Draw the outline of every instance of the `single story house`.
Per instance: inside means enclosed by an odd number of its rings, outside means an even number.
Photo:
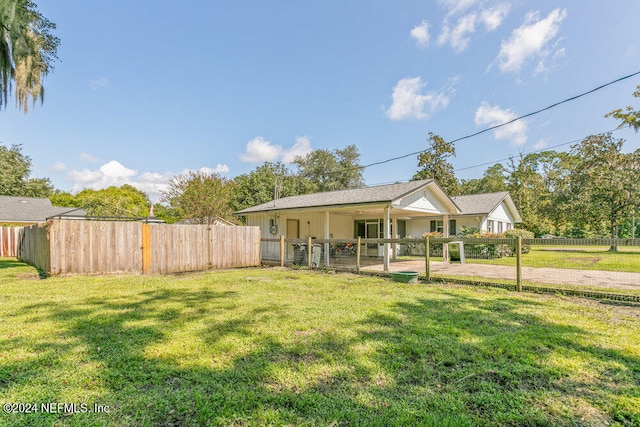
[[[52,205],[51,201],[47,198],[38,198],[11,196],[0,196],[0,224],[9,224],[26,226],[43,222],[52,217],[61,216],[67,218],[82,218],[86,216],[86,212],[84,210],[72,207],[57,207]]]
[[[454,235],[461,225],[474,227],[486,232],[498,232],[513,228],[521,219],[511,198],[507,192],[454,197],[449,197],[434,179],[427,179],[386,185],[285,197],[238,211],[236,215],[245,217],[247,225],[260,227],[263,238],[273,238],[283,235],[289,239],[312,238],[332,239],[411,237],[421,238],[424,233],[435,231],[441,232],[445,236]],[[363,255],[384,256],[384,264],[388,269],[390,244],[368,244],[362,248]],[[264,259],[277,259],[279,255],[279,244],[262,244],[262,255]],[[329,264],[328,244],[324,246],[325,265]],[[288,248],[286,255],[288,261],[293,260],[293,250]]]

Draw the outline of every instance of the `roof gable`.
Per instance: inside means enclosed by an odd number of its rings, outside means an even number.
[[[494,211],[502,202],[505,202],[507,209],[510,210],[514,218],[515,222],[521,222],[522,220],[512,199],[509,192],[497,192],[493,193],[489,193],[457,196],[451,197],[458,206],[462,212],[462,215],[487,215]]]
[[[442,191],[434,180],[430,179],[428,180],[422,180],[378,186],[335,191],[309,194],[287,197],[272,201],[236,212],[240,215],[257,212],[291,209],[297,209],[330,206],[342,206],[362,204],[389,203],[403,198],[430,185],[433,185]]]

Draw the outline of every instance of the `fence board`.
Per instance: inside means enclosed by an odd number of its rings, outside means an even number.
[[[19,258],[51,274],[75,274],[128,273],[141,274],[143,270],[142,222],[52,220],[47,223],[26,228],[20,233]],[[148,250],[149,272],[159,274],[204,270],[214,268],[225,268],[255,266],[260,265],[260,231],[258,227],[242,227],[195,225],[145,224],[149,229]]]
[[[49,231],[47,222],[42,224],[38,224],[23,228],[20,233],[18,251],[18,257],[19,259],[32,265],[44,272],[51,272],[49,237]]]
[[[20,232],[24,227],[14,227],[2,226],[0,229],[0,257],[18,257],[18,241],[19,243]]]

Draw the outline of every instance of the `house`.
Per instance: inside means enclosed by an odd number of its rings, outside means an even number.
[[[452,216],[449,234],[454,236],[459,231],[461,226],[465,226],[478,229],[484,233],[491,233],[500,234],[513,228],[516,223],[523,222],[512,199],[508,192],[491,193],[457,196],[451,198],[461,210],[461,215]],[[430,231],[439,231],[433,229],[434,224],[430,223]]]
[[[82,209],[71,207],[55,207],[48,198],[39,198],[8,196],[0,196],[0,224],[30,225],[46,221],[50,217],[61,216],[67,218],[81,218],[86,216],[86,212]]]
[[[521,219],[508,193],[496,193],[484,195],[449,197],[433,179],[370,187],[293,196],[279,199],[236,212],[240,216],[245,216],[247,225],[259,226],[262,231],[262,238],[274,238],[282,234],[288,239],[306,238],[339,239],[409,237],[421,237],[425,232],[438,231],[445,236],[455,234],[455,230],[462,225],[479,228],[486,231],[490,229],[510,228]],[[384,257],[385,269],[389,266],[390,244],[367,244],[363,249],[363,255]],[[269,243],[262,246],[262,259],[277,259],[279,255],[279,244]],[[293,261],[293,251],[290,246],[286,252],[287,261]],[[329,262],[328,244],[325,244],[324,256],[326,266]]]

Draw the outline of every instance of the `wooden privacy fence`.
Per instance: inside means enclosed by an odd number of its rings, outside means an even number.
[[[24,227],[14,227],[0,226],[0,257],[17,257],[18,253],[18,246],[20,231]]]
[[[114,273],[153,274],[170,273],[211,269],[255,266],[260,264],[260,231],[258,227],[234,227],[226,226],[149,224],[138,222],[123,222],[68,220],[51,220],[45,223],[25,228],[19,247],[19,258],[52,275],[74,273],[89,274]]]

